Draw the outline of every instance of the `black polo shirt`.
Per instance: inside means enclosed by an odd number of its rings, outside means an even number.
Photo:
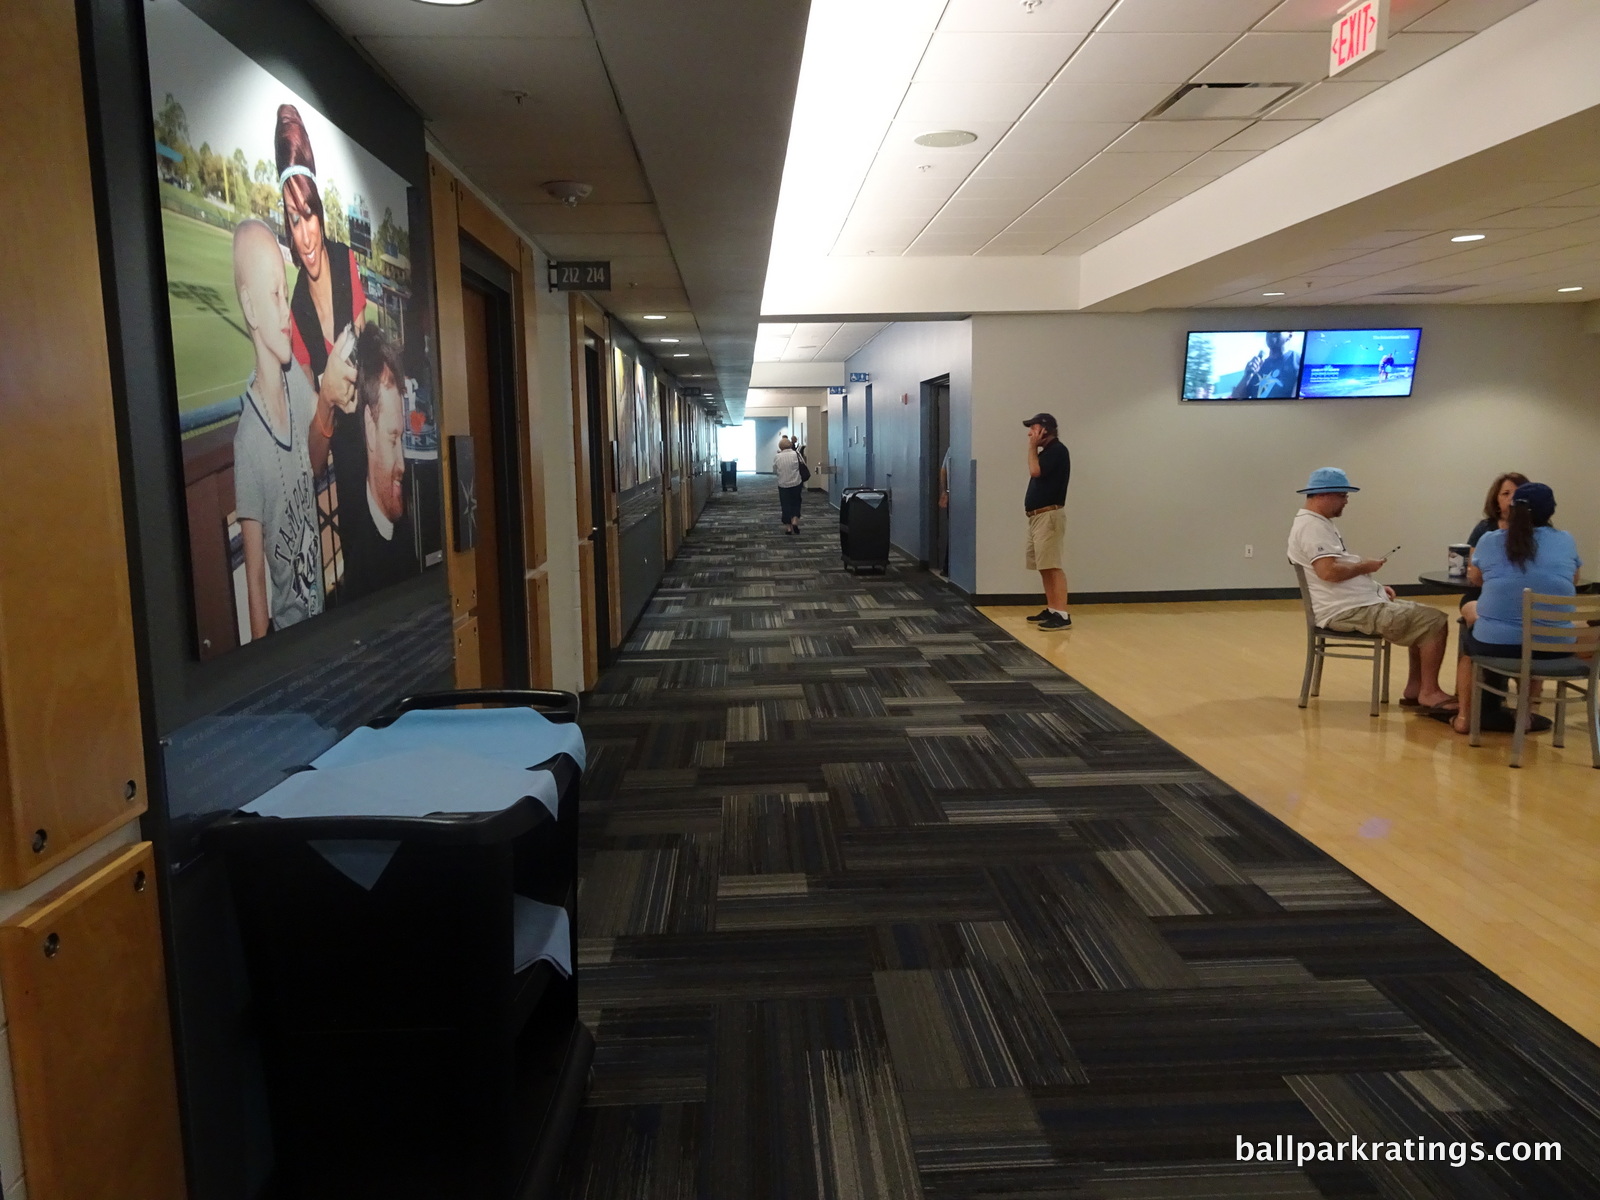
[[[1030,477],[1025,498],[1025,510],[1030,511],[1055,505],[1064,505],[1071,470],[1070,455],[1066,446],[1058,440],[1053,440],[1039,449],[1038,456],[1040,471],[1038,477]]]

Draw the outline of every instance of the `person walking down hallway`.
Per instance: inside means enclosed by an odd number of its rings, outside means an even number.
[[[802,505],[803,485],[800,456],[791,438],[785,437],[780,440],[773,468],[777,480],[781,509],[781,518],[787,534],[798,534]]]
[[[1065,525],[1064,506],[1071,471],[1070,452],[1059,439],[1057,420],[1049,413],[1040,413],[1022,423],[1027,427],[1027,465],[1030,476],[1025,497],[1025,509],[1029,524],[1024,569],[1040,573],[1047,607],[1027,619],[1043,630],[1058,631],[1072,628],[1068,610],[1068,583],[1063,567],[1063,545]]]

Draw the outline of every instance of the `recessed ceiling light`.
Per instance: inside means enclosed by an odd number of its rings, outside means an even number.
[[[1581,286],[1569,286],[1567,287],[1562,287],[1557,289],[1558,292],[1563,293],[1570,293],[1579,292],[1585,289]]]
[[[1281,291],[1262,292],[1263,297],[1277,297],[1286,295],[1286,293]]]
[[[663,337],[658,339],[658,342],[665,344],[676,344],[681,340],[677,338]]]
[[[971,144],[977,140],[977,134],[969,131],[952,129],[928,132],[918,136],[913,140],[919,145],[935,148],[951,148]]]
[[[685,358],[690,357],[689,353],[685,352],[679,352],[681,353],[676,353],[671,357],[678,358]]]
[[[1454,235],[1449,239],[1454,243],[1464,243],[1480,241],[1485,239],[1487,235],[1480,233]]]
[[[422,3],[439,6],[462,7],[477,3],[480,0],[418,0]]]
[[[653,321],[661,321],[667,319],[665,315],[657,314],[647,314],[641,319]]]

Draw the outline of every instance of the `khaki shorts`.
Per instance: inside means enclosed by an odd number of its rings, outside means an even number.
[[[1065,527],[1065,511],[1058,508],[1051,511],[1038,513],[1029,517],[1028,543],[1025,555],[1025,570],[1040,571],[1063,568],[1062,550]]]
[[[1429,606],[1401,599],[1363,607],[1338,615],[1327,627],[1334,630],[1380,635],[1394,644],[1412,646],[1448,629],[1448,620],[1444,613]]]

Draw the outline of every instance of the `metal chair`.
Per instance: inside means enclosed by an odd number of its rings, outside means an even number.
[[[1296,574],[1306,621],[1307,639],[1306,663],[1298,705],[1302,709],[1307,707],[1309,697],[1319,695],[1323,663],[1326,658],[1343,658],[1371,661],[1373,666],[1370,715],[1377,718],[1381,704],[1389,703],[1390,643],[1383,636],[1329,629],[1316,624],[1305,568],[1291,562]]]
[[[1600,595],[1562,596],[1539,594],[1524,588],[1522,608],[1522,655],[1517,659],[1473,655],[1469,729],[1471,746],[1481,745],[1481,709],[1484,690],[1517,701],[1510,766],[1518,769],[1531,715],[1545,700],[1532,695],[1531,684],[1536,680],[1555,681],[1553,745],[1563,748],[1568,705],[1582,699],[1585,705],[1593,768],[1600,769],[1600,652]],[[1495,672],[1516,681],[1516,692],[1488,683],[1484,672]],[[1567,651],[1573,652],[1562,658],[1536,660],[1533,653]]]

